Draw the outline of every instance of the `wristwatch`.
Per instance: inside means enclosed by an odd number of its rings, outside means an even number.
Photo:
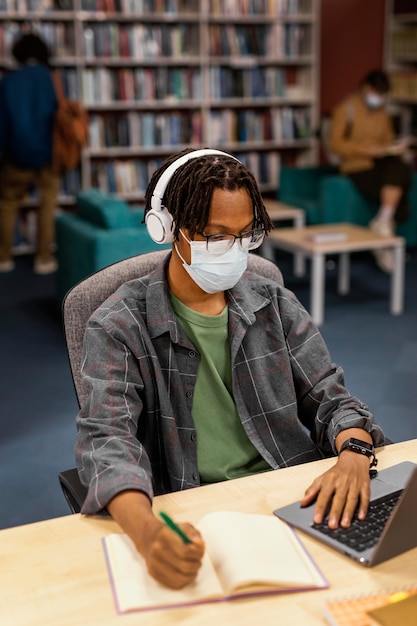
[[[342,451],[348,449],[353,452],[366,456],[371,459],[370,463],[370,467],[373,467],[377,465],[378,461],[375,455],[375,452],[373,444],[354,438],[350,438],[344,441],[338,453],[340,455]]]

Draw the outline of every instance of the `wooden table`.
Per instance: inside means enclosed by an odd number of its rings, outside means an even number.
[[[88,517],[72,515],[59,518],[0,531],[0,623],[5,626],[138,626],[214,626],[252,626],[258,623],[263,626],[282,625],[324,626],[322,615],[326,600],[357,593],[368,593],[417,581],[417,548],[370,569],[365,568],[302,534],[304,543],[330,583],[330,589],[181,608],[169,610],[116,615],[101,543],[102,536],[120,529],[110,518]],[[156,510],[163,508],[180,521],[197,522],[204,514],[216,510],[232,510],[268,514],[275,508],[300,498],[312,479],[334,463],[333,459],[326,460],[157,497],[154,504]],[[379,451],[379,469],[404,460],[417,461],[417,439],[392,445]]]
[[[292,221],[294,228],[303,228],[305,225],[305,212],[303,209],[288,205],[273,199],[264,198],[263,201],[272,222],[287,221]],[[263,257],[275,262],[274,250],[274,246],[269,236],[265,238],[260,251]],[[304,275],[305,270],[304,255],[297,252],[294,256],[294,275],[300,276]]]
[[[273,230],[268,237],[271,246],[296,254],[301,254],[311,258],[312,266],[311,273],[310,312],[313,319],[317,325],[322,325],[324,318],[325,277],[325,258],[327,254],[340,254],[338,280],[338,293],[343,294],[349,293],[350,261],[350,253],[361,251],[371,251],[383,249],[392,249],[394,254],[394,268],[391,274],[390,305],[390,311],[394,316],[403,313],[404,287],[404,261],[405,239],[398,236],[385,236],[375,233],[368,228],[347,224],[340,223],[305,227],[297,229],[290,228]]]

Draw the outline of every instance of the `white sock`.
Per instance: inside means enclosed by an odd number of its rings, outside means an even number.
[[[386,222],[388,221],[392,221],[394,216],[395,210],[393,207],[389,206],[381,206],[376,216],[376,219]]]

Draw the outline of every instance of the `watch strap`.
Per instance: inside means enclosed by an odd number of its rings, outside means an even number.
[[[373,444],[354,438],[350,438],[344,441],[339,450],[338,454],[340,455],[344,450],[348,449],[353,452],[359,454],[366,456],[370,459],[370,467],[376,466],[378,461],[377,461]]]

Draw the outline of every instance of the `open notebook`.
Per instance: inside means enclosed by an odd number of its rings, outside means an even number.
[[[203,537],[206,547],[203,563],[196,581],[181,590],[171,590],[159,584],[147,573],[146,564],[126,534],[111,534],[103,539],[104,548],[116,607],[118,612],[171,607],[230,599],[244,596],[271,593],[281,593],[326,588],[327,582],[294,532],[285,524],[273,516],[231,512],[215,512],[205,516],[197,526]]]

